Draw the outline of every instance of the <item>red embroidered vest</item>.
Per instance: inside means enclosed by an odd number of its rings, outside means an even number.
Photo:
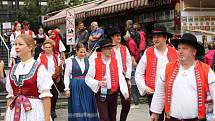
[[[146,52],[147,64],[146,63],[145,79],[146,85],[154,90],[155,88],[155,80],[157,64],[157,58],[154,52],[154,47],[149,47],[151,48],[147,48]],[[169,62],[174,60],[178,59],[177,51],[175,50],[176,49],[169,46],[167,46],[168,50],[167,55]]]
[[[42,64],[46,67],[46,69],[48,69],[48,59],[46,55],[45,52],[42,52],[40,56],[40,60]],[[54,55],[53,56],[54,63],[55,65],[59,65],[57,64],[58,61],[57,58],[54,57]],[[56,55],[55,56],[56,56]]]
[[[29,30],[29,34],[28,32],[29,35],[33,36],[33,31]],[[25,30],[21,30],[21,34],[26,34],[28,33],[25,33]]]
[[[111,61],[109,66],[110,70],[111,80],[111,92],[114,93],[112,92],[117,92],[119,87],[119,79],[118,70],[117,61],[113,55],[111,57]],[[96,72],[95,79],[101,81],[102,81],[105,75],[106,71],[106,66],[103,62],[101,57],[101,53],[97,53],[97,58],[95,60],[95,67],[96,71],[95,74]]]
[[[122,59],[123,72],[126,73],[127,72],[126,59],[126,46],[122,45],[120,47],[121,61]],[[113,48],[112,50],[114,57],[115,55],[114,49]]]
[[[37,86],[37,73],[39,68],[41,64],[39,62],[35,61],[29,73],[25,75],[20,75],[18,80],[14,74],[15,71],[17,67],[17,64],[13,66],[9,73],[9,77],[11,86],[13,91],[14,96],[20,95],[29,96],[39,97],[39,94]]]
[[[200,119],[204,119],[206,115],[206,110],[205,103],[207,96],[206,98],[206,94],[208,90],[208,74],[210,67],[204,63],[199,61],[198,60],[194,68],[196,80],[197,89],[198,101],[198,118]],[[179,63],[178,61],[174,61],[172,62],[171,62],[166,65],[165,87],[165,112],[168,114],[170,114],[170,108],[172,92],[172,89],[174,81],[178,73],[179,69]]]

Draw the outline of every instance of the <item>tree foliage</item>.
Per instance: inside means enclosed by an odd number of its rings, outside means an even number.
[[[39,2],[39,0],[24,0],[24,4],[26,4],[21,8],[20,8],[17,15],[18,21],[22,21],[26,20],[30,22],[30,25],[32,29],[36,29],[36,27],[40,25],[41,21],[41,16],[43,13],[41,6]]]
[[[65,1],[63,0],[48,0],[48,8],[47,12],[51,12],[60,10],[65,8],[69,6],[65,5]]]
[[[69,3],[70,6],[73,6],[78,5],[84,3],[84,0],[70,0]]]

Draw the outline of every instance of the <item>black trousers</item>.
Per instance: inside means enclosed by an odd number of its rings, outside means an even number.
[[[120,115],[120,121],[126,121],[128,114],[130,110],[131,102],[131,96],[130,89],[128,86],[129,96],[129,97],[126,101],[122,93],[120,91],[120,95],[122,107]]]
[[[172,117],[169,118],[171,119],[166,118],[165,121],[206,121],[206,119],[200,119],[196,118],[190,119],[179,119]]]
[[[56,115],[55,110],[58,97],[58,93],[55,86],[53,84],[52,86],[51,93],[53,96],[51,99],[51,117],[53,121],[54,121],[54,116]]]

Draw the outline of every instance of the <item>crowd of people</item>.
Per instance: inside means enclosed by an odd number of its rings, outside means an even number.
[[[151,121],[215,121],[215,105],[213,105],[215,98],[215,83],[214,65],[215,57],[214,50],[215,46],[214,42],[208,43],[209,52],[205,52],[205,48],[201,43],[197,42],[196,36],[190,33],[184,33],[181,37],[177,37],[167,31],[166,27],[162,25],[155,26],[151,33],[146,33],[141,30],[141,25],[130,20],[126,22],[126,33],[124,37],[119,28],[110,26],[104,29],[98,27],[98,22],[91,22],[91,33],[86,28],[83,22],[80,22],[76,33],[76,44],[70,57],[66,58],[64,52],[66,49],[59,35],[59,29],[49,30],[47,36],[41,26],[38,30],[38,34],[36,36],[33,31],[29,29],[29,22],[25,21],[21,23],[16,22],[10,38],[12,65],[7,77],[4,72],[4,62],[0,61],[0,83],[5,86],[8,93],[7,98],[7,106],[5,117],[5,121],[53,121],[57,115],[55,111],[56,104],[59,94],[60,82],[63,80],[65,87],[63,91],[68,100],[68,121],[116,121],[118,95],[120,95],[122,108],[120,114],[120,121],[126,121],[128,115],[131,107],[132,98],[134,103],[133,107],[138,108],[139,102],[139,94],[147,97],[149,108],[149,113],[151,117]],[[152,45],[148,45],[147,38],[152,38]],[[201,61],[197,57],[204,57]],[[23,29],[20,28],[23,24]]]

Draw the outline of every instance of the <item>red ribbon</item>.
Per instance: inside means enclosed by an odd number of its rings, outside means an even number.
[[[18,95],[20,96],[16,96],[13,101],[10,105],[10,109],[12,110],[15,106],[14,121],[20,121],[21,109],[21,105],[23,105],[23,107],[26,113],[27,112],[33,109],[32,108],[32,107],[30,102],[28,98],[22,95]]]

